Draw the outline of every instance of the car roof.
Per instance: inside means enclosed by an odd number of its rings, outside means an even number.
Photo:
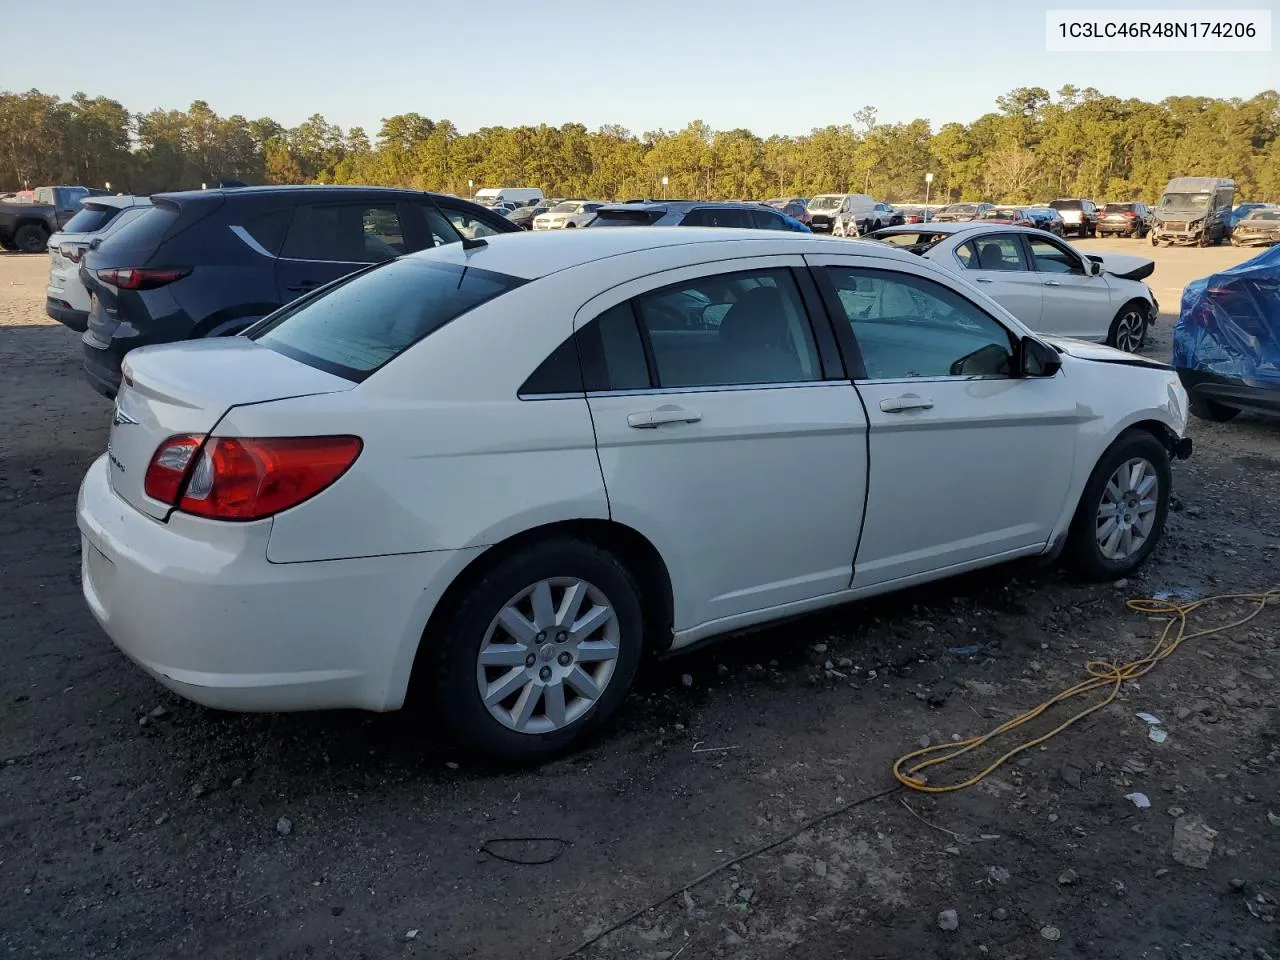
[[[646,200],[621,203],[611,203],[605,204],[601,207],[602,211],[628,210],[645,209],[684,210],[695,207],[710,207],[730,209],[758,209],[763,203],[759,201],[717,201],[677,200]]]
[[[996,228],[1002,233],[1015,232],[1039,236],[1050,235],[1047,231],[1038,228],[1017,226],[996,221],[966,221],[956,223],[946,222],[936,223],[932,222],[886,228],[874,232],[878,235],[895,235],[915,233],[932,233],[952,236],[972,231],[988,231]]]
[[[410,259],[456,263],[528,279],[533,279],[605,259],[653,250],[685,246],[689,247],[730,241],[741,248],[741,255],[776,255],[814,253],[867,254],[914,264],[920,262],[912,254],[868,241],[818,237],[810,234],[744,229],[701,227],[638,227],[630,229],[552,231],[541,234],[516,233],[487,237],[485,247],[468,249],[455,242],[408,255]]]
[[[292,184],[288,185],[265,185],[215,188],[204,190],[181,191],[160,193],[152,196],[161,196],[179,201],[202,197],[268,196],[278,194],[300,197],[328,197],[344,194],[356,194],[414,197],[432,196],[444,200],[446,195],[405,188],[358,185]],[[451,200],[462,199],[454,197],[447,197]]]
[[[97,209],[114,208],[123,209],[135,206],[150,205],[151,201],[149,197],[128,195],[103,195],[99,196],[87,196],[81,200],[81,206],[88,209],[99,208]]]

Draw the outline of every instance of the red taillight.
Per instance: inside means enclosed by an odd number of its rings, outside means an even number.
[[[148,466],[144,480],[144,490],[147,496],[171,505],[176,504],[183,484],[196,455],[205,439],[203,435],[177,435],[169,438],[157,449]]]
[[[144,290],[157,288],[185,277],[191,272],[191,268],[112,268],[95,271],[97,278],[104,283],[126,290]]]
[[[1126,213],[1122,214],[1124,218],[1129,219],[1135,219],[1137,215],[1131,212]]]
[[[362,440],[353,436],[258,438],[209,438],[190,468],[178,507],[183,512],[214,519],[246,521],[260,519],[293,507],[314,496],[336,481],[354,462],[362,450]]]
[[[84,248],[79,245],[73,244],[63,244],[58,247],[60,255],[71,262],[76,263],[80,261]]]

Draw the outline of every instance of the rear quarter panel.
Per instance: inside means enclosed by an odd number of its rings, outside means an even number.
[[[215,432],[223,436],[350,434],[362,437],[365,446],[354,466],[327,491],[275,518],[267,556],[275,563],[486,546],[546,523],[579,518],[608,518],[609,510],[596,452],[594,430],[585,398],[520,400],[517,389],[550,352],[571,334],[573,310],[565,304],[563,284],[534,282],[466,314],[427,337],[350,392],[275,401],[231,409]]]

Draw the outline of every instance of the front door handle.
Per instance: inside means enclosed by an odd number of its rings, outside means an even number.
[[[907,394],[898,397],[881,399],[880,404],[881,411],[889,413],[903,412],[911,410],[931,409],[934,405],[932,399],[913,394]]]
[[[1049,281],[1045,281],[1043,285],[1050,286],[1061,286],[1061,281],[1051,280]]]
[[[701,421],[701,415],[693,411],[678,406],[666,405],[653,410],[639,412],[628,415],[627,421],[629,427],[640,429],[650,429],[669,424],[684,424],[695,423]]]
[[[992,278],[977,277],[975,280],[978,283],[989,283],[994,282]]]

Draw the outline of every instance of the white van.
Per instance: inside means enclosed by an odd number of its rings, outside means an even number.
[[[500,203],[507,203],[512,204],[516,207],[536,204],[544,199],[541,189],[530,188],[502,187],[504,188],[483,188],[477,191],[474,197],[474,202],[490,207]]]
[[[855,235],[854,224],[859,235],[875,227],[876,215],[876,201],[868,194],[822,194],[811,199],[806,207],[810,217],[810,227],[815,232],[827,232],[842,236]]]

